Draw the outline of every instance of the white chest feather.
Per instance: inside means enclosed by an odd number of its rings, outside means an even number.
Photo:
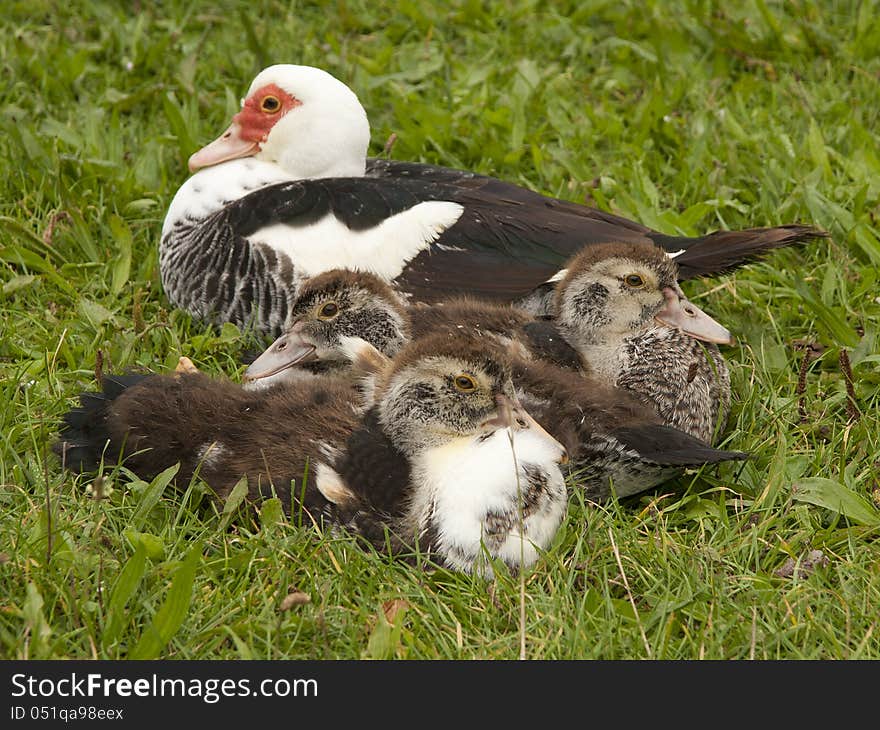
[[[233,160],[203,169],[193,175],[179,188],[170,205],[163,224],[162,238],[168,233],[176,222],[189,218],[200,219],[215,212],[228,203],[260,188],[277,183],[291,180],[290,175],[286,173],[276,164],[261,161],[251,157]]]
[[[312,224],[304,226],[277,224],[264,227],[248,238],[252,244],[263,244],[285,254],[294,264],[299,275],[309,277],[334,268],[345,268],[371,272],[386,280],[392,280],[400,274],[407,262],[425,249],[460,218],[463,206],[453,202],[433,201],[418,204],[407,210],[386,219],[377,226],[365,230],[353,231],[331,214]]]
[[[564,479],[557,463],[561,455],[561,446],[530,430],[516,432],[512,449],[507,430],[501,430],[485,441],[461,440],[425,453],[417,463],[415,478],[425,487],[418,491],[413,505],[414,517],[424,529],[429,526],[436,531],[438,549],[451,567],[491,577],[492,572],[489,566],[481,565],[484,548],[493,557],[513,566],[527,567],[536,561],[540,550],[548,546],[564,515],[567,500]],[[536,475],[540,475],[541,487],[530,494]]]
[[[460,218],[464,208],[457,203],[442,201],[428,201],[387,218],[376,226],[363,230],[353,231],[331,214],[313,223],[299,226],[280,223],[263,227],[249,237],[251,244],[263,244],[287,256],[294,263],[298,276],[309,277],[334,268],[345,268],[369,271],[387,280],[395,279],[411,259],[424,250]],[[251,158],[227,161],[197,172],[180,187],[170,205],[163,225],[162,238],[166,236],[176,222],[203,218],[220,209],[226,204],[260,188],[293,179],[280,166]]]

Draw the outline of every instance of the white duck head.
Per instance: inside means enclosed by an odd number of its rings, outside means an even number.
[[[239,112],[233,117],[231,125],[215,140],[193,154],[188,161],[191,172],[227,161],[249,157],[276,165],[291,179],[363,175],[370,134],[369,124],[365,110],[352,90],[328,72],[314,67],[279,63],[262,70],[252,82]]]

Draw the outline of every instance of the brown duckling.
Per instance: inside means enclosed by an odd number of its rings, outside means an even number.
[[[245,387],[252,389],[319,374],[338,373],[347,369],[350,365],[338,352],[341,339],[348,336],[363,337],[385,354],[397,353],[411,338],[408,305],[387,283],[375,276],[337,268],[304,281],[291,308],[292,326],[268,348],[266,353],[248,366],[243,379]]]
[[[483,341],[463,336],[423,338],[407,345],[378,371],[367,408],[352,403],[350,381],[332,377],[305,381],[295,388],[278,387],[252,393],[231,382],[197,374],[105,377],[103,393],[83,393],[80,407],[68,412],[55,450],[67,468],[89,473],[117,460],[146,480],[179,461],[178,479],[186,481],[198,474],[222,500],[242,477],[246,475],[251,500],[277,493],[291,513],[303,510],[320,523],[359,534],[381,550],[389,539],[396,553],[414,548],[450,568],[490,576],[493,571],[485,556],[516,569],[532,565],[553,537],[565,512],[567,494],[559,463],[567,459],[565,451],[519,404],[511,381],[511,363]]]

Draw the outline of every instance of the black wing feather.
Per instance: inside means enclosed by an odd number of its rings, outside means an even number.
[[[828,233],[808,226],[800,225],[788,225],[775,228],[762,228],[737,231],[718,231],[702,237],[699,246],[686,247],[685,251],[675,259],[679,269],[679,280],[685,280],[728,272],[736,269],[750,262],[761,258],[773,250],[794,245],[802,245],[810,241],[828,237]],[[669,238],[661,241],[659,236],[653,236],[655,241],[669,250],[676,250],[674,240],[694,240]]]
[[[651,424],[627,426],[615,429],[612,433],[619,441],[639,454],[644,461],[664,466],[696,466],[732,460],[743,460],[750,457],[747,453],[736,451],[728,451],[716,449],[693,436],[670,426]]]
[[[544,360],[550,361],[564,368],[578,370],[582,369],[582,361],[577,351],[569,345],[553,321],[537,319],[523,326],[523,332],[527,339],[531,350],[537,356]]]
[[[369,506],[371,510],[386,515],[398,514],[404,510],[411,479],[411,470],[408,458],[392,443],[382,430],[379,421],[376,407],[366,413],[359,427],[352,432],[340,457],[333,468],[364,504]]]

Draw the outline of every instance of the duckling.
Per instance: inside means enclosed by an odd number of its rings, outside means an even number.
[[[594,377],[608,385],[625,391],[656,410],[666,423],[711,444],[726,426],[730,405],[730,372],[717,344],[732,344],[732,334],[686,299],[677,281],[678,272],[675,262],[650,245],[615,243],[586,248],[568,263],[565,274],[555,286],[553,322],[568,344],[575,349]]]
[[[358,534],[380,550],[388,543],[399,556],[414,549],[451,569],[492,577],[494,560],[516,570],[533,565],[552,539],[564,515],[568,496],[559,464],[567,459],[566,451],[521,406],[513,389],[510,361],[476,338],[439,336],[412,341],[377,372],[368,407],[353,405],[350,384],[345,378],[329,377],[302,381],[296,388],[278,387],[252,393],[229,381],[193,374],[105,377],[103,392],[82,394],[80,407],[68,412],[54,450],[67,468],[90,473],[117,459],[141,478],[149,478],[179,462],[178,480],[187,481],[197,474],[224,500],[243,475],[252,501],[277,493],[290,513],[307,512],[317,523]]]
[[[399,334],[408,331],[456,338],[464,331],[497,350],[510,349],[513,353],[515,383],[518,396],[539,423],[564,445],[572,456],[572,470],[579,473],[578,483],[590,499],[601,501],[610,497],[611,485],[620,498],[644,491],[681,472],[682,468],[746,457],[743,453],[717,450],[678,429],[665,426],[660,415],[626,391],[616,389],[574,368],[580,364],[580,357],[548,323],[513,308],[471,300],[430,307],[416,306],[401,311],[399,297],[391,290],[384,299],[374,285],[370,290],[376,298],[370,303],[367,317],[363,296],[345,297],[352,311],[339,308],[334,317],[359,324],[361,339],[351,337],[352,328],[346,328],[347,336],[339,337],[333,332],[333,321],[325,322],[318,317],[324,302],[340,300],[341,285],[364,292],[372,274],[341,271],[321,275],[328,294],[317,296],[311,309],[295,325],[295,330],[279,337],[249,368],[244,378],[259,378],[261,373],[277,374],[295,365],[302,352],[310,358],[325,357],[337,363],[346,359],[358,363],[356,370],[366,377],[360,382],[365,391],[370,389],[370,372],[381,368],[385,359],[396,351],[387,338],[371,340],[375,333],[394,327]],[[412,325],[401,319],[406,313]]]
[[[291,326],[281,337],[277,338],[265,352],[250,364],[243,377],[243,386],[250,390],[321,374],[338,374],[348,369],[349,363],[339,353],[341,339],[348,336],[362,337],[377,347],[381,352],[391,354],[398,352],[411,338],[407,304],[393,288],[378,277],[338,268],[311,278],[304,282],[291,308]]]

